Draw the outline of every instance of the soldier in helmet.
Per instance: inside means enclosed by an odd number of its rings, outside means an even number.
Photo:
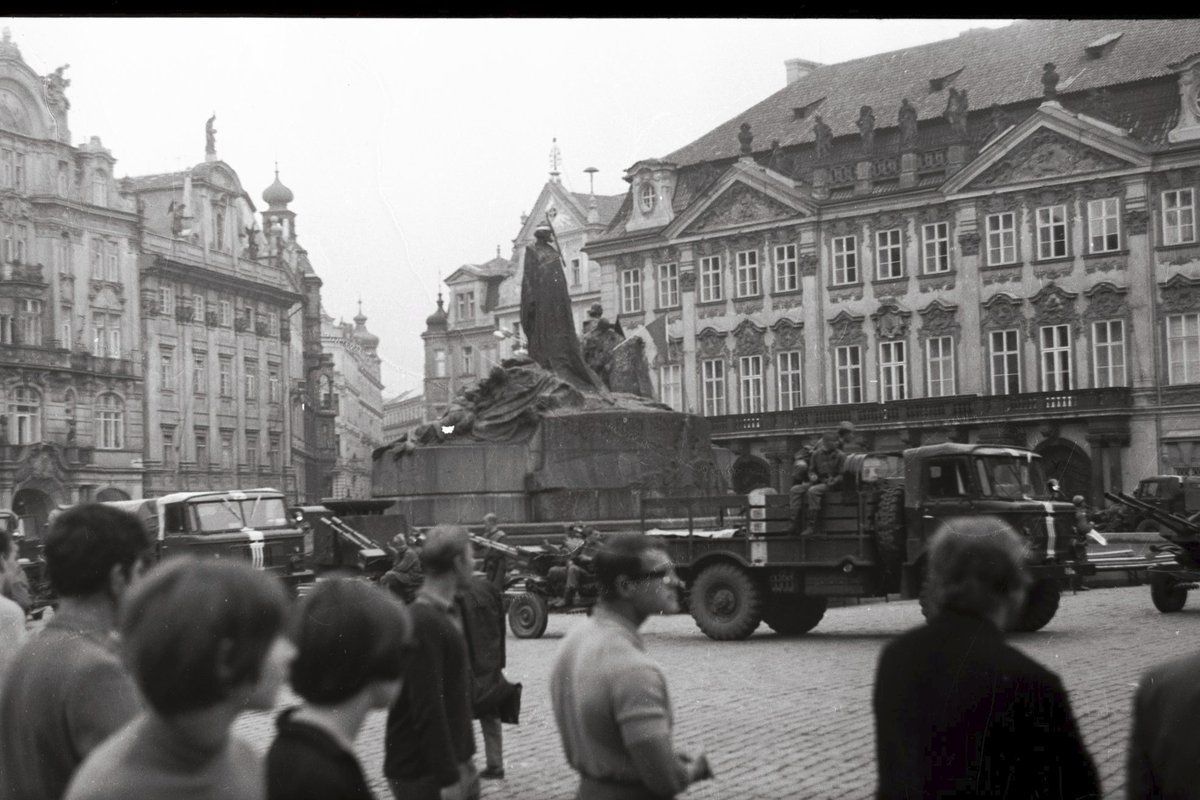
[[[794,453],[793,467],[791,475],[792,484],[789,490],[789,505],[796,528],[799,529],[803,524],[803,511],[807,492],[811,485],[811,480],[808,461],[809,453],[806,448],[802,448]]]
[[[839,435],[834,432],[826,432],[813,455],[809,464],[809,471],[812,484],[807,492],[807,506],[805,513],[806,526],[800,535],[807,535],[813,533],[819,518],[824,496],[830,488],[836,488],[842,479],[842,473],[845,462],[845,455],[839,448]]]
[[[858,452],[862,452],[862,448],[857,442],[855,436],[855,427],[853,423],[848,421],[844,421],[839,424],[837,431],[837,435],[839,442],[839,449],[846,454]]]

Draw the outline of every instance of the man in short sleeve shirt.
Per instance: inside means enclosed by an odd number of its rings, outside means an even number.
[[[657,663],[647,655],[638,629],[651,614],[677,612],[676,578],[667,554],[646,536],[622,535],[608,538],[594,559],[601,598],[590,617],[576,625],[564,640],[551,673],[551,701],[567,761],[580,775],[578,800],[646,800],[673,797],[693,782],[710,776],[705,755],[676,753],[672,737],[673,717],[665,676]]]

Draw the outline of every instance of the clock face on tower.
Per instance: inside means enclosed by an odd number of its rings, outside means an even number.
[[[643,214],[648,214],[654,209],[656,198],[656,189],[653,183],[648,182],[644,182],[641,186],[639,197],[639,207]]]

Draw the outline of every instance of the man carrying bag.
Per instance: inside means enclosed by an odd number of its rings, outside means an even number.
[[[477,574],[457,598],[462,615],[472,674],[473,717],[479,720],[484,742],[486,765],[479,777],[486,779],[504,779],[501,723],[518,724],[522,684],[510,684],[501,672],[506,664],[506,640],[502,596],[495,584]]]

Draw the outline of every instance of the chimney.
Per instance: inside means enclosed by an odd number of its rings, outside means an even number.
[[[785,60],[786,76],[786,82],[789,86],[805,77],[822,64],[819,63],[797,58]]]

